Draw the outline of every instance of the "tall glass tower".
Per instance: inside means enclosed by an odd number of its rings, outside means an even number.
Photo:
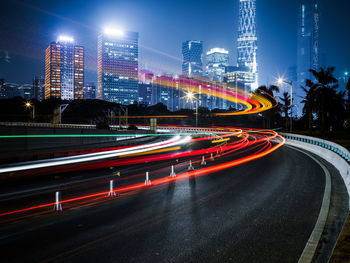
[[[202,76],[203,72],[202,54],[203,50],[203,42],[201,41],[190,40],[183,42],[182,47],[183,62],[182,65],[182,74],[189,77],[198,76]]]
[[[256,20],[256,0],[239,0],[239,27],[238,31],[237,48],[237,61],[239,68],[248,67],[249,71],[246,73],[251,75],[253,73],[254,78],[251,82],[243,83],[248,86],[253,90],[258,87],[258,82],[257,59],[257,49]]]
[[[124,32],[112,29],[108,29],[98,36],[98,93],[97,97],[100,99],[118,103],[126,105],[131,104],[138,100],[138,42],[139,36],[138,32],[134,32],[128,31]]]
[[[305,86],[305,79],[313,79],[312,74],[308,71],[311,69],[317,70],[319,66],[319,21],[318,0],[299,0],[298,15],[298,27],[297,34],[298,32],[297,45],[297,87]]]

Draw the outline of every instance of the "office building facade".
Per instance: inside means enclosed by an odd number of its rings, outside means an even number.
[[[182,67],[182,74],[189,77],[196,77],[194,76],[201,77],[203,74],[203,64],[202,60],[203,46],[203,42],[201,41],[193,40],[189,40],[182,43],[182,54],[183,58]]]
[[[207,72],[207,76],[212,80],[218,81],[222,81],[224,76],[226,67],[229,65],[229,52],[226,50],[222,48],[211,48],[206,54],[206,60],[207,64],[206,68]]]
[[[91,82],[89,82],[85,84],[84,91],[84,99],[96,99],[96,88],[95,83]]]
[[[42,76],[35,76],[33,80],[33,86],[34,98],[39,101],[43,101],[45,98],[45,78]]]
[[[138,101],[138,44],[139,34],[136,32],[126,31],[128,32],[122,32],[111,30],[106,30],[105,32],[100,34],[98,38],[98,98],[107,101],[128,105]]]
[[[84,48],[81,46],[74,45],[74,41],[72,38],[64,37],[60,37],[57,42],[50,43],[45,53],[45,99],[52,98],[59,98],[64,100],[83,99],[84,75]]]

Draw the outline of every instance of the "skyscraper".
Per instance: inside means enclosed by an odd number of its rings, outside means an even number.
[[[38,100],[39,101],[43,101],[45,98],[45,78],[41,76],[35,76],[33,80],[33,84],[34,98]]]
[[[45,100],[52,97],[59,98],[66,100],[83,99],[84,73],[84,47],[74,45],[74,41],[71,37],[60,36],[57,42],[50,43],[45,53]]]
[[[86,83],[86,84],[84,88],[84,99],[96,99],[96,88],[95,83],[91,82],[90,82]]]
[[[84,48],[81,46],[75,46],[74,49],[74,99],[84,99]]]
[[[247,72],[250,76],[252,72],[254,77],[252,82],[243,83],[252,89],[256,89],[258,86],[257,56],[257,49],[256,20],[256,0],[239,0],[239,24],[237,44],[237,63],[240,68],[248,67],[249,71]],[[251,79],[250,77],[246,79]]]
[[[139,33],[128,31],[124,32],[112,29],[108,29],[99,35],[98,40],[98,98],[100,99],[127,105],[138,101],[138,43]]]
[[[306,79],[313,79],[312,74],[308,71],[311,69],[317,70],[319,66],[319,19],[318,4],[318,0],[299,0],[298,12],[297,49],[297,87],[304,86]]]
[[[157,104],[155,103],[154,103],[152,95],[153,95],[153,84],[154,74],[150,71],[146,70],[142,70],[140,73],[140,80],[138,88],[139,88],[138,93],[139,91],[139,98],[138,102],[147,105]]]
[[[226,68],[229,64],[229,52],[222,48],[211,48],[206,54],[207,68],[206,66],[208,77],[211,79],[217,81],[222,81],[223,79],[223,75],[225,74],[225,70]]]
[[[203,65],[202,61],[203,43],[202,41],[190,40],[183,42],[182,47],[182,54],[183,58],[182,69],[182,74],[189,77],[198,76],[202,76],[203,74],[203,68],[202,70]]]

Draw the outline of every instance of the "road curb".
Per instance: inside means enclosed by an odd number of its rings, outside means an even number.
[[[318,160],[308,153],[302,150],[288,145],[287,147],[289,147],[301,152],[308,156],[312,159],[323,169],[325,176],[325,186],[323,198],[319,215],[313,230],[300,257],[297,263],[307,263],[312,262],[315,253],[326,223],[328,215],[330,205],[331,189],[331,181],[330,174],[327,168]]]

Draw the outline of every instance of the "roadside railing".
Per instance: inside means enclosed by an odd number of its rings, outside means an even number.
[[[345,148],[344,147],[332,142],[325,140],[313,137],[306,136],[293,134],[285,133],[281,133],[281,135],[285,137],[287,139],[307,143],[321,147],[329,150],[337,154],[349,163],[350,163],[350,155],[349,151]]]
[[[317,155],[326,160],[334,166],[339,172],[342,178],[347,189],[348,194],[350,197],[350,154],[348,150],[342,146],[332,142],[318,138],[300,135],[285,133],[279,133],[286,138],[286,144],[289,145],[307,150]],[[350,207],[350,198],[349,200],[349,209]]]

